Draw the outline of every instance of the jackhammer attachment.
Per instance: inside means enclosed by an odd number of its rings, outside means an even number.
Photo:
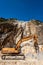
[[[24,60],[25,58],[24,54],[3,54],[1,57],[2,60]]]

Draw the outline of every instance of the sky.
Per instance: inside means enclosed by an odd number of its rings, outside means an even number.
[[[22,20],[26,21],[34,19],[37,20],[43,21],[43,0],[0,0],[0,17],[7,18],[17,18],[18,20]]]

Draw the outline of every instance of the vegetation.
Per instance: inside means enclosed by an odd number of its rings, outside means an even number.
[[[1,16],[0,21],[0,22],[4,22],[8,20],[9,19],[2,18]]]
[[[17,18],[10,18],[10,20],[17,20]]]
[[[5,22],[11,20],[12,20],[13,23],[13,20],[18,20],[16,18],[12,18],[6,19],[1,17],[0,20],[0,22]]]
[[[36,25],[37,25],[41,24],[41,21],[37,20],[32,20],[31,22],[35,24]]]

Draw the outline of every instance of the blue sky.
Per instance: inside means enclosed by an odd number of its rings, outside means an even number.
[[[43,0],[0,0],[0,17],[10,18],[13,17],[11,18],[16,18],[20,20],[27,20],[34,19],[43,21]]]

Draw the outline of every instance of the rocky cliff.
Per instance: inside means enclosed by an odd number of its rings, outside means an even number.
[[[16,29],[17,28],[23,27],[23,36],[29,36],[30,34],[34,35],[32,34],[37,34],[38,36],[38,42],[39,44],[43,44],[43,22],[42,24],[39,20],[35,20],[25,21],[20,21],[16,19],[12,18],[8,19],[2,18],[0,18],[0,34],[1,34],[1,32],[5,33],[9,31],[14,30],[12,29],[16,26],[14,25],[17,25]],[[1,36],[1,35],[0,35],[0,36]]]
[[[14,39],[16,39],[16,43],[17,43],[17,41],[19,41],[21,39],[21,33],[23,31],[23,35],[25,38],[26,36],[30,36],[31,35],[37,34],[38,35],[38,44],[42,45],[42,47],[40,47],[40,50],[41,52],[39,52],[39,54],[35,53],[35,50],[34,47],[30,46],[30,45],[25,45],[25,43],[27,44],[27,43],[30,43],[30,44],[35,43],[33,42],[33,39],[31,39],[30,41],[27,41],[22,43],[21,47],[24,44],[24,47],[23,48],[21,48],[21,53],[23,53],[25,55],[25,60],[3,60],[1,59],[2,54],[0,50],[0,65],[9,65],[9,64],[12,65],[15,64],[15,65],[20,65],[21,64],[21,65],[43,65],[43,23],[40,22],[39,20],[30,20],[30,21],[20,21],[16,19],[13,19],[11,18],[11,19],[0,18],[0,44],[2,44],[3,41],[2,40],[4,40],[5,45],[4,46],[7,46],[8,45],[8,46],[12,46],[12,45],[14,46],[12,43],[13,42],[13,38],[15,36],[15,38]],[[21,26],[24,29],[21,31]],[[0,45],[0,49],[2,45]],[[9,43],[11,44],[9,45]],[[15,26],[15,25],[17,25]],[[16,37],[18,37],[16,38]],[[16,35],[16,36],[15,35]],[[8,44],[7,44],[8,43]],[[42,50],[42,51],[41,51]]]

